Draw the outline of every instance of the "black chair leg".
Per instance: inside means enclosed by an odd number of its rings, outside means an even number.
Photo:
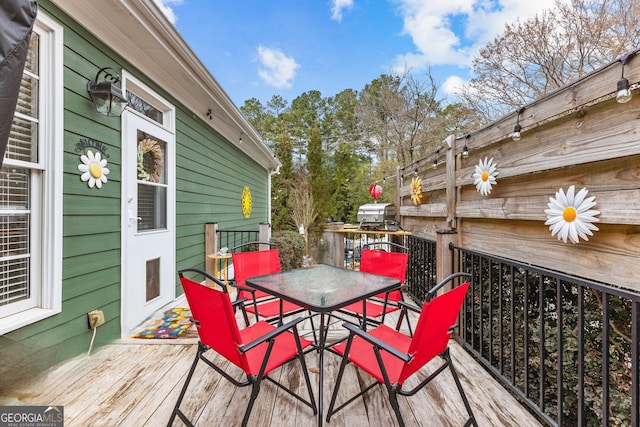
[[[260,380],[253,377],[252,384],[252,389],[249,402],[248,401],[247,407],[242,423],[242,427],[246,427],[248,425],[248,421],[253,407],[260,390]]]
[[[348,362],[348,356],[350,349],[353,337],[353,333],[352,332],[347,343],[340,367],[337,379],[334,388],[331,399],[330,404],[327,411],[326,421],[329,422],[331,417],[334,413],[333,409],[335,405],[336,400],[339,388],[341,383],[345,368]]]
[[[179,396],[168,423],[168,427],[172,426],[176,416],[177,416],[187,425],[191,426],[192,424],[186,417],[179,408],[182,401],[186,393],[189,384],[198,363],[202,355],[206,350],[202,343],[198,341],[198,347],[196,355],[194,360],[191,366],[186,379]]]
[[[397,397],[397,391],[391,388],[388,389],[389,399],[392,407],[395,413],[400,427],[404,427],[405,426],[403,418],[401,414],[399,405]]]
[[[446,359],[451,372],[455,382],[460,395],[461,396],[469,417],[465,425],[473,425],[477,427],[478,425],[469,402],[463,389],[456,370],[455,370],[448,348],[444,354],[444,358]]]

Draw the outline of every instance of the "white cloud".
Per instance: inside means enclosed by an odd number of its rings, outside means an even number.
[[[451,95],[455,96],[459,94],[461,89],[467,82],[465,80],[458,76],[453,75],[448,77],[444,83],[442,84],[441,89],[446,95]]]
[[[290,88],[296,75],[296,71],[300,66],[293,58],[285,55],[281,50],[259,46],[258,51],[259,59],[262,66],[258,72],[259,77],[268,84],[277,88]]]
[[[178,19],[174,11],[171,7],[171,5],[177,5],[181,4],[184,0],[154,0],[154,1],[173,25]]]
[[[332,19],[339,22],[342,20],[342,14],[343,10],[353,8],[353,0],[331,0],[332,6],[331,8],[332,12],[331,20]]]
[[[412,38],[416,51],[399,55],[396,59],[396,68],[422,68],[428,63],[432,65],[449,65],[468,66],[480,48],[503,32],[505,23],[525,20],[540,12],[553,6],[555,0],[446,0],[395,0],[404,21],[403,33]]]

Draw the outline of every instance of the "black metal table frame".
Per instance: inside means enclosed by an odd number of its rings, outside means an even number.
[[[276,273],[250,278],[246,280],[248,286],[293,303],[318,314],[320,318],[319,332],[319,339],[315,347],[318,351],[319,388],[318,393],[318,425],[323,426],[323,357],[329,325],[325,325],[325,317],[334,311],[353,303],[364,300],[378,294],[396,289],[401,285],[398,280],[382,276],[325,265],[319,265],[313,267]],[[333,297],[329,294],[336,290],[335,279],[351,279],[358,282],[367,282],[366,289],[348,294],[347,289],[340,289],[345,296]],[[305,287],[306,293],[299,293],[287,292],[287,280],[299,280],[319,272],[320,274],[316,281],[308,281]],[[340,286],[349,286],[349,283],[341,283]]]

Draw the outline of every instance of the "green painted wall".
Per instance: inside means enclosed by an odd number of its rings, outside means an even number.
[[[101,67],[124,68],[176,106],[177,199],[176,214],[176,269],[188,267],[204,267],[205,254],[204,229],[206,222],[217,221],[222,229],[257,230],[259,223],[267,220],[267,172],[214,131],[195,113],[181,105],[166,91],[156,85],[49,2],[40,0],[39,8],[64,26],[64,100],[63,255],[63,308],[62,313],[5,335],[1,344],[14,346],[19,357],[29,358],[30,371],[34,372],[58,361],[88,351],[92,333],[87,327],[86,313],[93,308],[104,309],[106,324],[97,330],[94,348],[120,337],[121,213],[121,123],[120,119],[102,116],[96,113],[86,91],[86,85]],[[90,188],[81,180],[77,168],[79,155],[74,146],[85,137],[102,142],[107,147],[109,174],[107,183],[99,190]],[[253,212],[250,219],[244,219],[241,212],[241,191],[246,184],[250,186],[253,198]],[[177,294],[183,293],[176,278]],[[21,365],[25,360],[15,361]]]

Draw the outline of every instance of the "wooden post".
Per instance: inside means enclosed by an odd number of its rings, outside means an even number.
[[[258,240],[261,242],[270,242],[271,233],[269,232],[271,231],[270,224],[267,222],[263,222],[259,224],[259,236]],[[266,246],[264,247],[259,248],[259,250],[265,250],[269,249],[269,247],[265,245],[260,245],[262,246]]]
[[[338,267],[344,267],[344,233],[336,233],[331,230],[342,228],[345,224],[341,222],[337,222],[328,224],[323,234],[323,238],[327,245],[329,255],[324,258],[324,262],[328,265],[332,265]]]
[[[455,151],[456,147],[456,139],[454,135],[450,135],[445,140],[448,149],[446,151],[446,188],[447,226],[452,229],[456,229],[456,189],[455,185],[456,163]]]
[[[208,258],[208,255],[217,253],[218,249],[218,222],[209,222],[205,224],[205,255],[204,253],[205,261],[205,271],[210,274],[214,276],[215,268],[213,263],[217,261]],[[207,284],[211,286],[210,280],[207,280]]]
[[[449,230],[438,230],[436,233],[436,247],[437,259],[436,278],[438,283],[448,276],[453,273],[453,261],[452,252],[449,248],[449,243],[452,242],[456,245],[458,237],[457,232],[454,228]],[[451,289],[450,284],[441,289],[441,292]]]

